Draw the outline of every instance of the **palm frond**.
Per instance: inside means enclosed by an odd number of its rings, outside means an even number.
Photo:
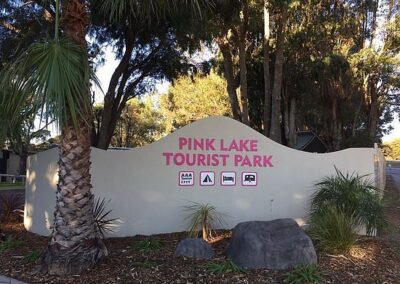
[[[215,1],[211,0],[148,0],[144,1],[136,0],[96,0],[92,3],[101,9],[101,10],[105,15],[109,15],[109,20],[116,23],[120,22],[123,17],[127,12],[139,20],[148,21],[152,18],[162,19],[167,15],[175,12],[179,9],[183,8],[192,12],[193,16],[201,17],[201,12],[204,7],[213,7]]]
[[[20,103],[28,100],[30,95],[32,103],[42,108],[42,115],[47,119],[56,119],[60,126],[68,125],[72,122],[76,127],[78,119],[87,120],[91,110],[90,106],[89,85],[90,78],[99,83],[90,67],[85,50],[67,38],[62,38],[58,40],[49,40],[33,44],[24,52],[18,56],[16,60],[11,64],[7,66],[1,83],[12,87],[14,93]],[[10,102],[15,105],[15,100]]]

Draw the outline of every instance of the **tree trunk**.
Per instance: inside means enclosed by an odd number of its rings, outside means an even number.
[[[289,122],[289,131],[288,142],[288,146],[294,148],[296,145],[297,141],[296,126],[295,121],[296,123],[296,100],[293,96],[290,100]]]
[[[272,96],[271,115],[271,119],[270,138],[276,142],[281,143],[281,99],[282,79],[283,71],[284,49],[285,27],[286,26],[287,12],[285,9],[282,13],[281,18],[279,22],[277,33],[277,41],[276,56],[274,70],[274,82]]]
[[[269,135],[271,116],[271,101],[270,70],[269,59],[270,61],[269,52],[270,29],[269,16],[269,11],[266,6],[267,2],[264,5],[264,54],[263,58],[264,80],[264,102],[263,125],[263,132],[265,136]]]
[[[219,44],[220,49],[223,56],[224,69],[224,73],[227,83],[227,91],[229,96],[232,113],[235,120],[241,121],[241,112],[240,110],[238,98],[236,90],[236,86],[234,76],[232,57],[231,53],[228,47],[222,44]]]
[[[104,99],[104,107],[101,120],[101,127],[99,133],[97,133],[98,137],[97,142],[95,146],[100,149],[107,150],[109,146],[115,127],[114,121],[119,119],[119,116],[117,115],[115,109],[119,106],[120,101],[116,101],[115,96],[117,87],[121,76],[124,76],[124,73],[129,66],[129,60],[131,59],[134,45],[128,37],[127,39],[125,52],[120,62],[114,72],[111,78],[107,92]],[[127,78],[123,78],[121,82],[123,81],[127,82]]]
[[[248,5],[247,1],[244,1],[243,8],[241,12],[241,21],[239,35],[239,57],[240,79],[240,91],[242,114],[242,122],[247,125],[249,125],[249,114],[248,105],[247,82],[246,49],[247,36],[248,16]]]
[[[28,155],[28,151],[26,149],[22,149],[21,153],[19,155],[20,160],[19,161],[19,175],[26,175],[26,168]]]
[[[375,88],[372,84],[374,83],[369,83],[371,84],[369,89],[370,91],[370,108],[369,113],[368,130],[369,136],[372,142],[376,140],[377,129],[379,117],[379,110],[378,99]]]
[[[97,263],[103,256],[107,255],[107,250],[100,237],[95,221],[93,210],[93,201],[94,197],[91,191],[90,158],[91,134],[90,123],[86,123],[83,118],[78,117],[76,129],[70,119],[68,126],[63,126],[62,133],[62,140],[60,144],[59,165],[59,178],[56,195],[56,202],[51,239],[42,260],[41,272],[53,275],[63,275],[78,274]],[[86,52],[86,33],[89,22],[86,5],[83,0],[69,0],[63,10],[62,25],[67,36],[82,47]],[[90,84],[84,81],[82,73],[82,84]]]

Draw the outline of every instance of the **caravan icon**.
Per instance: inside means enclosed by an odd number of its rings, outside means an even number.
[[[242,185],[245,186],[256,186],[257,184],[257,173],[255,172],[242,172]]]

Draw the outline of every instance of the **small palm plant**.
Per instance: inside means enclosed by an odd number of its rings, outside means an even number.
[[[377,229],[381,229],[385,226],[386,222],[383,210],[383,205],[379,195],[379,189],[373,186],[372,182],[364,176],[344,174],[335,168],[337,175],[323,178],[322,181],[316,184],[316,192],[313,194],[311,202],[311,219],[324,213],[327,207],[334,206],[348,216],[355,217],[356,225],[365,227],[369,236]]]
[[[202,238],[207,241],[211,239],[216,226],[217,225],[223,225],[223,219],[222,214],[218,212],[214,206],[209,204],[204,204],[193,202],[192,201],[192,205],[184,206],[184,209],[187,213],[186,221],[187,219],[189,226],[188,230],[190,237],[198,237],[199,233],[202,232]]]

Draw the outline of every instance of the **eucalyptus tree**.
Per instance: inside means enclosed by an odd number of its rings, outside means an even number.
[[[51,39],[47,38],[30,46],[7,68],[4,82],[15,86],[23,94],[33,94],[33,103],[43,106],[43,112],[47,117],[56,119],[61,130],[62,137],[59,149],[59,176],[56,195],[56,206],[54,215],[51,239],[42,259],[42,272],[56,275],[78,274],[83,270],[92,266],[108,253],[100,235],[94,219],[93,208],[93,197],[90,170],[90,154],[92,117],[90,95],[90,78],[96,80],[89,64],[86,37],[90,23],[90,3],[83,0],[44,1],[54,9],[55,36]],[[145,19],[149,14],[154,13],[160,16],[179,5],[186,5],[192,7],[194,11],[199,12],[199,1],[160,1],[156,0],[144,1],[108,1],[103,1],[102,8],[108,11],[110,16],[117,25],[124,10],[129,9],[134,14]]]

